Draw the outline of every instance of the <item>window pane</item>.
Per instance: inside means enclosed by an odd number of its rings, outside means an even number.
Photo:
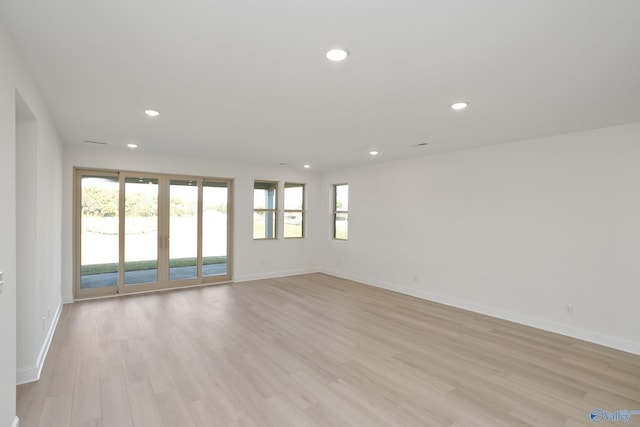
[[[337,211],[348,211],[348,185],[347,184],[343,185],[336,185],[335,188],[336,189],[335,200],[336,205],[335,207]]]
[[[253,239],[273,239],[276,235],[276,206],[277,182],[266,182],[256,181],[254,184],[254,207],[253,230]]]
[[[348,213],[336,213],[335,218],[335,238],[344,240],[348,239]]]
[[[284,195],[284,210],[303,210],[304,190],[304,184],[285,184]]]
[[[337,213],[335,217],[335,238],[345,240],[349,237],[349,213]]]
[[[169,274],[170,280],[177,280],[197,278],[198,223],[198,181],[184,180],[170,180],[170,190],[169,257]]]
[[[118,286],[119,237],[119,177],[93,176],[86,175],[81,177],[81,280],[80,289]]]
[[[275,232],[276,222],[275,220],[276,216],[274,211],[254,211],[253,239],[271,239],[275,237]]]
[[[157,282],[158,232],[158,180],[147,178],[126,178],[125,183],[125,285]]]
[[[299,238],[303,237],[303,216],[302,212],[285,212],[284,221],[284,238]]]
[[[205,182],[203,186],[203,232],[202,239],[203,267],[202,276],[210,276],[223,275],[227,274],[227,223],[228,189],[226,183]]]
[[[254,185],[254,209],[276,209],[276,195],[277,183],[270,183],[256,182]]]

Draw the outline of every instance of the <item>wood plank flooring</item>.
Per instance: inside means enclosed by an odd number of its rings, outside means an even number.
[[[40,381],[18,387],[18,412],[21,427],[42,426],[99,426],[104,427],[217,426],[224,427],[289,426],[491,426],[590,426],[589,414],[594,407],[607,410],[640,409],[640,357],[531,328],[321,274],[291,277],[80,302],[64,307]],[[640,425],[640,415],[634,415],[628,425]]]

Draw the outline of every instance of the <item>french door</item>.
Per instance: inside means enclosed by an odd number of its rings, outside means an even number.
[[[83,298],[230,281],[232,268],[231,233],[232,179],[179,176],[130,172],[102,171],[75,169],[75,298]]]

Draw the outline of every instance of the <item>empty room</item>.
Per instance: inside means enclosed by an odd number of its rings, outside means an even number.
[[[0,427],[167,427],[438,426],[447,427],[640,425],[640,3],[636,0],[465,0],[209,2],[58,0],[0,0]]]

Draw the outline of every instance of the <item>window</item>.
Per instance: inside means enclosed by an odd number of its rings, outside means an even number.
[[[334,186],[334,239],[343,240],[348,240],[348,184],[339,184]]]
[[[254,204],[253,227],[253,239],[276,239],[276,234],[277,202],[276,198],[277,194],[277,182],[254,181]]]
[[[284,188],[284,238],[304,238],[304,208],[305,188],[304,184],[285,183]]]

